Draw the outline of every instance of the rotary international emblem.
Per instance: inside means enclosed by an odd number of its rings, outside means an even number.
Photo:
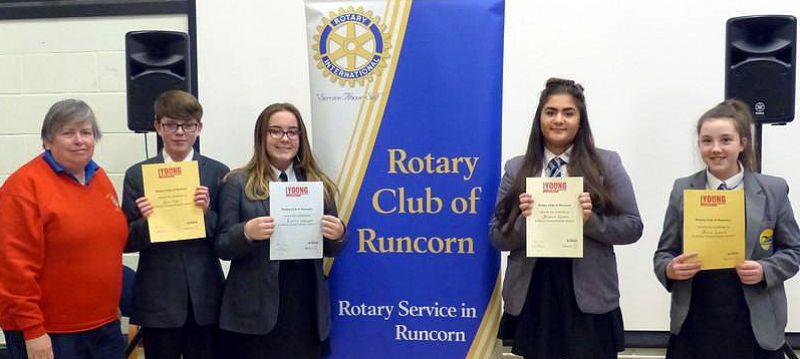
[[[347,9],[339,8],[338,12],[330,12],[329,17],[323,17],[314,37],[314,43],[312,47],[317,66],[330,81],[353,87],[357,84],[361,85],[373,81],[375,74],[379,75],[386,65],[389,46],[389,35],[384,24],[380,22],[380,17],[374,16],[371,11],[365,11],[362,6],[357,8],[349,7]]]

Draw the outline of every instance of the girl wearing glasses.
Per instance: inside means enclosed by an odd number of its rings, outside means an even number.
[[[664,287],[672,293],[671,324],[671,336],[667,351],[667,358],[734,358],[751,359],[784,358],[779,348],[785,344],[784,330],[787,323],[787,301],[783,283],[797,272],[800,259],[800,234],[788,197],[788,186],[784,179],[752,172],[756,169],[751,132],[752,119],[748,105],[738,100],[728,100],[719,104],[702,115],[697,123],[698,145],[701,156],[708,167],[688,177],[677,179],[671,193],[660,240],[654,256],[655,274]],[[692,260],[697,254],[683,252],[683,194],[685,189],[743,190],[745,198],[746,237],[745,260],[734,269],[702,270],[702,264]]]
[[[325,206],[322,221],[323,247],[324,256],[332,257],[341,251],[345,243],[345,226],[338,217],[334,199],[337,190],[335,184],[321,171],[311,152],[305,125],[297,108],[289,103],[277,103],[268,106],[257,119],[254,134],[254,153],[247,165],[230,173],[221,192],[219,226],[221,230],[216,242],[218,257],[232,262],[224,291],[219,325],[226,333],[227,351],[231,358],[321,358],[327,349],[325,344],[330,330],[330,308],[328,287],[323,272],[322,259],[272,261],[269,257],[269,240],[275,228],[275,223],[269,212],[269,181],[323,181]]]
[[[616,261],[613,246],[633,243],[640,238],[643,229],[630,180],[617,153],[595,147],[589,123],[582,86],[570,80],[550,78],[542,92],[537,107],[525,155],[513,158],[506,163],[494,216],[491,222],[491,242],[497,249],[510,252],[503,286],[504,312],[499,337],[514,340],[512,352],[527,358],[617,358],[617,352],[625,349],[622,316],[619,306],[619,294]],[[583,258],[526,258],[525,232],[525,218],[532,213],[533,199],[525,191],[526,177],[559,176],[583,176],[585,192],[579,198],[583,211]]]

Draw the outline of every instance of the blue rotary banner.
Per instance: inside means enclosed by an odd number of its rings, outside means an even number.
[[[499,253],[490,246],[488,224],[493,210],[500,170],[504,2],[500,0],[418,1],[305,1],[308,25],[314,149],[327,172],[336,178],[340,191],[337,203],[350,240],[347,249],[329,266],[332,310],[331,358],[487,358],[494,348],[500,312]]]

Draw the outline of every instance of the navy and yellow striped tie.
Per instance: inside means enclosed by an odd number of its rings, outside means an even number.
[[[548,177],[563,177],[564,173],[561,171],[561,167],[567,163],[559,157],[556,157],[549,161],[547,167],[547,171]]]

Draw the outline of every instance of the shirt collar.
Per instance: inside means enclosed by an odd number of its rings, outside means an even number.
[[[564,162],[561,167],[561,170],[564,175],[568,175],[567,170],[567,165],[570,159],[570,155],[573,148],[572,144],[571,146],[560,155],[556,155],[552,152],[545,146],[544,149],[544,158],[542,166],[542,170],[540,175],[543,177],[547,177],[547,167],[550,161],[556,157],[560,157]]]
[[[51,168],[55,173],[61,175],[65,175],[77,182],[80,183],[80,181],[73,174],[69,172],[60,164],[56,161],[52,154],[51,150],[45,150],[43,157],[45,161]],[[98,164],[91,159],[84,169],[84,181],[87,186],[93,178],[96,173],[100,168]]]
[[[275,178],[278,178],[281,172],[285,172],[287,176],[289,182],[295,182],[298,180],[297,179],[293,166],[289,166],[285,171],[282,171],[278,169],[271,165],[270,166]]]
[[[192,161],[194,157],[194,150],[195,149],[191,148],[190,151],[185,158],[181,161],[176,161],[172,159],[169,155],[166,150],[162,150],[162,154],[164,159],[164,163],[185,162]]]
[[[733,176],[727,179],[723,180],[716,177],[706,168],[707,189],[718,189],[720,185],[724,182],[728,189],[736,189],[743,186],[743,180],[744,174],[743,165],[739,161],[739,172]]]
[[[552,152],[545,146],[544,149],[544,154],[545,156],[544,161],[545,165],[550,162],[553,158],[558,157],[560,157],[565,163],[569,163],[569,161],[572,149],[573,149],[573,145],[570,146],[570,147],[561,154],[560,155],[556,155]]]

